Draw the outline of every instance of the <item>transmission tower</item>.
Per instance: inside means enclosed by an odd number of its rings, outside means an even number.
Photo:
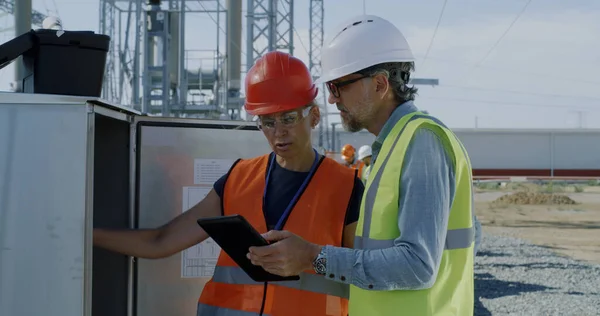
[[[321,75],[321,51],[324,40],[324,7],[323,0],[310,0],[309,18],[310,22],[309,33],[309,68],[314,80],[318,79]],[[328,108],[325,91],[325,87],[323,84],[318,91],[323,100],[323,104],[321,108],[324,112],[321,116],[321,120],[319,126],[319,147],[323,147],[323,142],[324,136],[329,144],[328,130]],[[330,147],[328,143],[326,148]]]
[[[109,51],[107,55],[106,68],[103,86],[102,97],[109,101],[138,108],[141,102],[140,89],[141,68],[140,61],[141,57],[143,0],[100,0],[99,6],[99,33],[110,36],[111,40]]]
[[[293,21],[294,9],[293,0],[248,0],[247,4],[246,43],[247,47],[246,52],[246,66],[248,71],[258,58],[270,51],[278,50],[287,52],[293,55],[294,48],[293,43]]]
[[[116,103],[130,106],[148,113],[165,115],[212,117],[217,116],[226,109],[226,92],[223,87],[229,87],[227,80],[238,79],[225,72],[225,53],[219,48],[221,43],[227,36],[225,28],[239,29],[239,24],[225,25],[227,20],[237,20],[226,18],[225,0],[100,0],[100,33],[111,36],[111,46],[107,57],[106,72],[103,87],[103,98]],[[216,38],[215,49],[203,50],[185,48],[185,20],[193,14],[207,15],[215,22]],[[226,1],[239,12],[241,21],[241,0]],[[239,63],[231,66],[232,73],[238,73]],[[239,48],[241,44],[232,43]]]
[[[0,0],[0,11],[2,11],[10,14],[14,14],[15,7],[15,1],[20,1],[18,0]],[[34,10],[32,10],[31,21],[33,26],[41,27],[43,21],[46,17],[47,16],[38,11]]]
[[[324,9],[323,0],[311,0],[309,12],[310,25],[309,34],[310,32],[309,53],[309,68],[314,80],[315,79],[319,78],[321,74],[321,51],[324,40]]]

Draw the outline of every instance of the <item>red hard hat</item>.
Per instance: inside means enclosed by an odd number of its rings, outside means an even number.
[[[305,64],[300,60],[286,53],[277,51],[272,51],[259,58],[253,67],[248,71],[245,81],[245,90],[246,98],[244,107],[247,113],[251,115],[263,115],[293,110],[301,107],[307,105],[317,97],[318,90],[313,82],[311,74]]]

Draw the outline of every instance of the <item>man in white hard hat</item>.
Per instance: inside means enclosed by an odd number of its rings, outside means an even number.
[[[364,145],[359,148],[358,155],[358,160],[361,160],[364,164],[365,165],[362,170],[361,174],[359,175],[364,184],[365,184],[370,173],[371,168],[371,163],[372,151],[371,146],[367,145]]]
[[[465,149],[459,139],[439,120],[417,109],[414,102],[417,89],[408,85],[414,66],[413,54],[403,34],[390,22],[377,16],[364,15],[349,19],[332,30],[322,49],[322,72],[321,81],[326,83],[330,91],[329,102],[335,103],[340,111],[344,128],[355,133],[363,128],[377,136],[372,148],[372,170],[365,191],[353,249],[314,244],[286,231],[271,231],[264,236],[274,243],[268,246],[250,248],[248,256],[255,264],[263,266],[267,271],[281,275],[292,275],[312,269],[326,278],[350,285],[350,316],[399,315],[474,315],[474,226],[471,164]]]

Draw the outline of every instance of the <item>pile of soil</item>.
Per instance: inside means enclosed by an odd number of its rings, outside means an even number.
[[[516,192],[516,193],[504,195],[495,200],[494,203],[505,204],[533,205],[547,204],[560,205],[573,205],[578,203],[568,196],[557,194],[544,193],[534,192]]]

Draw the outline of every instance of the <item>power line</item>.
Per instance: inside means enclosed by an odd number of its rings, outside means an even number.
[[[491,53],[499,44],[507,34],[517,21],[520,18],[531,2],[533,0],[528,0],[525,4],[521,10],[513,20],[506,30],[504,32],[498,39],[495,43],[480,61],[475,64],[475,67],[477,67],[481,64],[488,58]]]
[[[476,69],[486,60],[508,33],[517,21],[522,15],[526,8],[528,7],[532,0],[528,0],[525,4],[521,10],[506,29],[503,33],[494,44],[487,52],[484,57],[474,64],[468,71],[464,72],[464,76],[461,80],[462,82],[465,78],[469,78],[475,69]]]
[[[447,0],[444,0],[441,11],[438,18],[433,34],[426,52],[422,62],[421,61],[421,66],[424,66],[425,62],[426,61],[429,54],[431,48],[433,44],[438,30],[444,13],[447,2]]]
[[[292,23],[292,28],[295,34],[297,35],[301,45],[305,51],[308,57],[310,54],[308,50],[304,44],[302,40],[302,38],[297,30],[293,24]],[[280,0],[280,2],[284,7],[285,9],[285,3],[284,5],[283,0]],[[286,8],[285,10],[287,15],[289,15],[289,12]],[[293,1],[292,4],[293,6]]]
[[[198,3],[205,12],[215,24],[216,24],[218,29],[225,35],[227,35],[227,34],[226,30],[224,30],[214,17],[211,15],[210,11],[206,9],[201,0],[198,0]],[[239,49],[242,55],[246,56],[246,53],[234,42],[231,43],[235,46],[235,48]],[[220,3],[218,0],[217,5],[217,11],[221,11],[220,8]],[[221,12],[225,12],[227,11],[223,11]]]

